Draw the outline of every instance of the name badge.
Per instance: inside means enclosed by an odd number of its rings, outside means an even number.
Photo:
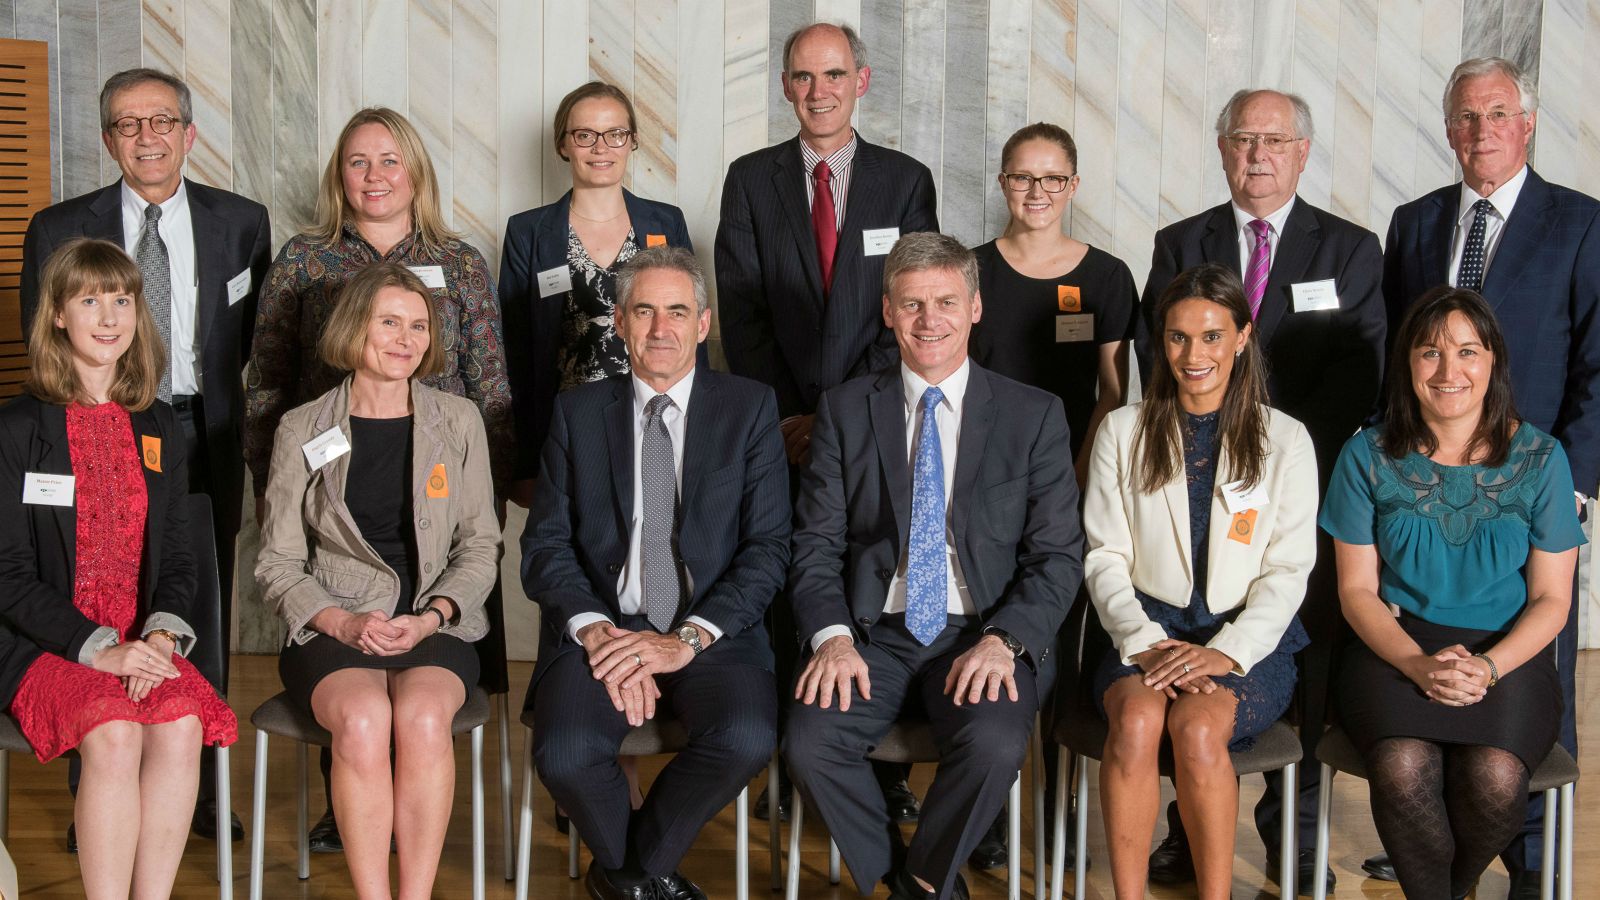
[[[1336,310],[1340,308],[1334,279],[1326,279],[1318,281],[1291,284],[1293,305],[1295,313],[1329,310]]]
[[[301,446],[311,471],[316,471],[351,450],[350,444],[341,430],[336,425]]]
[[[1263,484],[1259,482],[1246,491],[1243,480],[1223,485],[1221,489],[1224,505],[1228,513],[1236,515],[1249,510],[1259,509],[1268,505],[1269,498]]]
[[[75,476],[41,473],[25,472],[22,500],[23,504],[73,507],[75,491]]]
[[[901,236],[898,227],[876,229],[864,229],[862,235],[864,256],[876,256],[887,255]]]
[[[1094,335],[1093,320],[1093,314],[1085,313],[1057,315],[1055,319],[1055,339],[1057,343],[1082,342],[1093,340]]]
[[[230,306],[235,304],[249,293],[252,284],[250,268],[246,268],[226,283],[227,301]]]
[[[446,289],[447,285],[441,265],[421,265],[407,267],[414,274],[430,289]]]
[[[539,296],[545,298],[553,295],[565,293],[571,290],[571,278],[570,271],[566,265],[556,267],[539,272],[536,277],[538,282]]]

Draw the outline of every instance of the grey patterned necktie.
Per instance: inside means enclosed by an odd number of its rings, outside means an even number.
[[[1473,204],[1474,215],[1465,244],[1457,280],[1457,287],[1481,293],[1486,261],[1485,246],[1487,213],[1493,207],[1487,199],[1480,199]]]
[[[168,352],[168,364],[162,371],[158,388],[158,397],[169,402],[172,396],[171,383],[171,278],[168,252],[158,231],[158,224],[161,214],[161,206],[151,203],[144,210],[145,222],[136,247],[136,261],[144,280],[144,296],[162,343]]]
[[[672,626],[676,618],[680,601],[681,585],[673,548],[675,527],[677,491],[674,457],[671,437],[663,420],[663,413],[673,403],[666,394],[658,394],[648,402],[641,444],[641,478],[643,515],[641,541],[642,581],[644,600],[643,611],[652,627],[663,634]]]

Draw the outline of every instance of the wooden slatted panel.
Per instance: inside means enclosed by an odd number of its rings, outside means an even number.
[[[27,372],[27,359],[22,339],[19,292],[23,237],[32,215],[51,203],[51,180],[48,65],[47,46],[44,42],[0,39],[0,398],[17,395]]]

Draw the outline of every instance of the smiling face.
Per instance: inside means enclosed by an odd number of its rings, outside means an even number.
[[[1054,141],[1045,139],[1032,139],[1019,144],[1004,162],[1004,173],[1032,175],[1035,179],[1027,191],[1019,192],[1009,188],[1003,175],[999,178],[1013,223],[1031,230],[1059,230],[1060,220],[1076,190],[1077,185],[1076,174],[1063,147]],[[1070,178],[1065,189],[1057,193],[1047,192],[1037,179],[1047,176],[1065,176]]]
[[[1422,419],[1432,428],[1448,423],[1462,423],[1474,425],[1481,416],[1494,364],[1494,357],[1463,312],[1453,311],[1448,315],[1440,332],[1423,340],[1409,355],[1412,386],[1419,402]]]
[[[793,106],[800,125],[801,137],[816,151],[825,156],[847,143],[851,134],[851,120],[856,100],[867,92],[870,79],[870,67],[857,69],[846,37],[837,27],[821,26],[812,29],[797,39],[792,46],[787,71],[782,74],[783,95]]]
[[[414,192],[411,180],[407,172],[397,144],[388,128],[381,123],[370,122],[354,129],[349,135],[342,150],[341,167],[345,198],[357,225],[404,223],[409,229]]]
[[[620,148],[611,148],[602,137],[598,137],[592,147],[580,147],[572,138],[570,131],[585,129],[595,132],[597,136],[616,129],[630,130],[626,108],[611,97],[590,97],[574,104],[567,125],[568,134],[562,139],[562,152],[569,159],[574,187],[604,187],[621,183],[634,142],[632,138]]]
[[[626,306],[619,311],[615,327],[628,349],[630,366],[633,374],[658,391],[665,392],[693,368],[697,346],[709,333],[710,311],[698,312],[693,281],[687,273],[669,268],[651,268],[638,272],[634,279]]]
[[[1521,115],[1520,93],[1514,80],[1501,72],[1463,80],[1456,86],[1450,106],[1451,117],[1469,112],[1479,114],[1479,121],[1467,128],[1446,126],[1448,143],[1457,156],[1465,182],[1482,196],[1487,196],[1517,174],[1527,162],[1528,148],[1537,115]],[[1504,125],[1497,128],[1482,116],[1495,111],[1503,111],[1511,115]]]
[[[1281,208],[1296,192],[1299,178],[1305,167],[1309,154],[1310,140],[1295,140],[1287,144],[1280,153],[1270,152],[1262,140],[1240,149],[1224,136],[1220,136],[1218,145],[1233,201],[1252,216],[1263,217]],[[1254,94],[1241,103],[1231,124],[1230,134],[1239,132],[1300,137],[1295,126],[1293,107],[1288,98],[1275,92],[1268,91]]]
[[[1221,304],[1202,298],[1190,298],[1175,303],[1167,313],[1163,333],[1163,343],[1168,364],[1176,382],[1180,404],[1191,414],[1212,413],[1221,407],[1237,357],[1249,339],[1252,328],[1248,323],[1242,331],[1235,327],[1230,311]]]
[[[417,369],[431,341],[431,318],[427,302],[420,294],[389,284],[381,288],[373,301],[357,376],[381,382],[407,381]]]
[[[960,270],[945,268],[905,270],[895,276],[889,293],[882,299],[885,324],[894,331],[903,363],[928,384],[938,384],[958,369],[967,356],[971,326],[982,318],[982,300],[977,292],[970,292]]]
[[[137,311],[133,294],[126,291],[78,291],[67,296],[55,317],[55,326],[65,331],[74,366],[80,373],[90,370],[113,368],[132,344],[137,325]]]
[[[176,125],[166,134],[156,134],[147,121],[142,121],[138,134],[127,138],[114,129],[102,132],[102,140],[108,152],[117,163],[127,184],[147,203],[160,203],[172,197],[181,181],[184,160],[196,137],[194,124]],[[128,117],[146,118],[158,115],[179,117],[180,109],[177,93],[173,88],[158,81],[144,81],[120,90],[112,98],[110,106],[112,122]]]

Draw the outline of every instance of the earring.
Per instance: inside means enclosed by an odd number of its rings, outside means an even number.
[[[1236,359],[1242,356],[1243,351],[1242,349],[1235,351],[1235,355]]]

